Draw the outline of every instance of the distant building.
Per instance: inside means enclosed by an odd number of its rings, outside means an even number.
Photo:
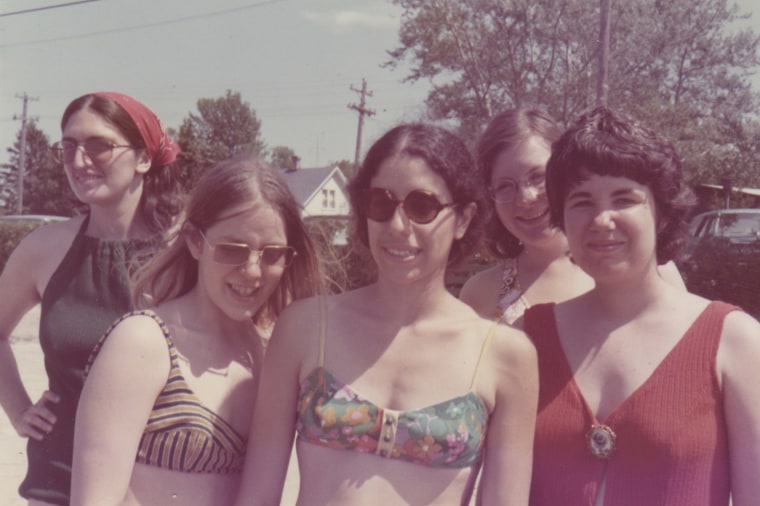
[[[332,167],[308,168],[287,169],[281,173],[289,188],[302,207],[302,218],[325,216],[334,217],[349,217],[349,204],[346,189],[346,177],[336,165]]]

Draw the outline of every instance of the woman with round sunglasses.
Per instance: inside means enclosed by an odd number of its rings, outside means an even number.
[[[134,98],[115,92],[97,92],[78,97],[68,105],[61,120],[62,140],[53,146],[53,155],[62,165],[74,194],[86,208],[86,212],[69,220],[42,226],[28,235],[10,256],[0,280],[0,402],[19,435],[27,438],[28,472],[18,492],[33,505],[51,504],[68,505],[75,412],[82,386],[82,374],[91,349],[113,320],[131,308],[128,272],[131,262],[138,262],[163,243],[180,209],[179,187],[170,167],[180,149],[164,131],[156,114]],[[38,400],[32,400],[22,382],[8,339],[16,324],[36,303],[41,305],[39,339],[44,355],[49,387]]]
[[[504,111],[493,118],[481,136],[477,146],[477,160],[481,176],[489,190],[491,212],[486,227],[486,246],[489,253],[501,261],[471,277],[463,286],[459,297],[485,316],[500,314],[503,322],[521,327],[523,312],[533,304],[565,301],[593,288],[593,280],[574,263],[568,253],[567,241],[562,231],[550,223],[549,205],[545,189],[546,163],[551,153],[551,145],[563,133],[551,117],[539,109],[518,108]],[[671,262],[661,268],[663,275],[676,286],[684,286],[675,264]]]
[[[686,218],[694,199],[683,180],[682,163],[672,144],[652,130],[603,106],[583,115],[554,145],[546,170],[552,222],[563,228],[575,262],[596,282],[593,289],[564,303],[535,305],[525,312],[524,327],[536,345],[539,359],[540,389],[530,506],[670,506],[729,506],[757,505],[760,494],[760,391],[757,387],[757,367],[760,362],[760,324],[734,306],[697,297],[663,279],[657,267],[674,258],[687,238]]]
[[[484,195],[470,155],[460,138],[442,128],[421,124],[406,124],[391,129],[373,144],[349,187],[357,237],[369,248],[379,272],[375,283],[343,294],[295,302],[279,318],[263,369],[241,493],[236,504],[241,506],[279,504],[295,436],[300,480],[298,505],[466,505],[472,496],[478,470],[482,468],[479,495],[481,505],[523,505],[527,503],[537,387],[534,349],[523,333],[482,317],[448,291],[443,281],[446,268],[464,259],[477,245],[483,220],[479,211]]]
[[[300,218],[299,207],[283,180],[265,163],[245,158],[223,162],[205,170],[189,198],[181,230],[176,240],[137,272],[134,291],[135,310],[116,321],[99,342],[89,362],[76,420],[71,505],[78,506],[118,504],[205,506],[222,506],[232,504],[239,486],[267,331],[289,301],[320,293],[321,277],[315,250]]]

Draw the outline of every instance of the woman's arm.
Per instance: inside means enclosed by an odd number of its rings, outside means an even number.
[[[241,488],[235,504],[241,506],[276,506],[280,503],[295,434],[296,414],[298,398],[300,365],[308,347],[304,345],[305,339],[315,338],[315,328],[319,319],[319,312],[314,310],[318,304],[315,298],[292,303],[279,317],[266,352],[251,429]]]
[[[747,506],[756,504],[760,495],[760,481],[758,477],[760,466],[760,389],[758,389],[758,367],[760,363],[760,324],[748,315],[740,312],[733,312],[726,316],[717,359],[724,397],[724,411],[728,427],[732,496],[732,506]]]
[[[11,334],[23,316],[33,307],[40,302],[39,282],[38,277],[46,270],[46,264],[50,262],[46,255],[50,249],[45,233],[41,230],[35,230],[20,243],[10,256],[0,277],[0,403],[18,434],[23,437],[30,437],[37,440],[42,440],[47,432],[51,430],[56,421],[56,417],[48,407],[49,402],[58,402],[58,395],[49,391],[44,392],[37,402],[33,403],[22,382],[12,348],[9,341]]]
[[[74,440],[71,506],[97,506],[121,504],[128,489],[139,442],[156,398],[166,383],[170,368],[170,358],[165,338],[156,323],[148,316],[133,316],[124,320],[112,330],[99,352],[86,380],[77,411]]]
[[[524,506],[528,504],[532,466],[533,440],[538,399],[538,375],[536,350],[525,334],[516,330],[502,327],[494,339],[491,356],[495,364],[492,379],[495,383],[495,405],[490,417],[486,439],[485,458],[481,478],[477,504],[481,506]]]

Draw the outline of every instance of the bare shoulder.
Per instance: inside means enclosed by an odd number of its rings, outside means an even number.
[[[513,327],[503,324],[498,325],[488,352],[487,366],[483,372],[483,381],[481,385],[481,395],[493,407],[505,402],[509,405],[516,399],[526,397],[533,398],[537,396],[538,382],[538,363],[536,349],[531,341],[524,332]]]
[[[83,399],[97,400],[102,396],[139,396],[152,402],[164,386],[170,373],[171,363],[169,349],[161,328],[151,317],[144,315],[132,315],[121,320],[111,328],[93,360],[85,385]]]
[[[19,252],[24,254],[20,256],[34,255],[38,259],[42,256],[47,256],[54,255],[58,252],[64,252],[68,250],[67,245],[70,245],[81,224],[83,217],[76,217],[65,221],[46,224],[34,229],[22,239],[14,253]]]
[[[278,317],[266,351],[267,359],[293,361],[303,362],[318,346],[318,338],[322,315],[322,306],[327,304],[332,297],[328,296],[314,296],[291,302]]]
[[[475,274],[464,283],[459,294],[460,299],[472,307],[480,314],[487,316],[492,316],[496,307],[502,271],[502,265],[500,263]]]
[[[42,286],[46,285],[46,281],[62,260],[77,233],[83,217],[77,217],[66,221],[47,224],[32,230],[19,244],[13,252],[6,265],[6,270],[14,270],[29,273],[35,273],[44,279]]]
[[[106,354],[125,360],[137,360],[143,364],[148,363],[157,365],[164,364],[168,367],[168,347],[162,328],[152,317],[142,314],[135,314],[126,317],[113,326],[107,336],[100,351],[100,355]]]
[[[75,218],[62,222],[56,222],[36,228],[23,239],[10,255],[0,276],[0,334],[6,336],[25,313],[40,301],[49,280],[70,247],[82,218]]]
[[[741,356],[753,356],[760,361],[760,323],[750,315],[742,311],[732,311],[725,316],[723,327],[720,349],[728,352],[732,355]]]
[[[522,367],[536,362],[536,350],[534,345],[525,332],[505,324],[501,323],[497,326],[491,347],[493,355],[498,358],[501,363],[509,368]]]

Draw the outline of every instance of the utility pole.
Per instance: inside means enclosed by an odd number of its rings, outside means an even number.
[[[362,82],[362,88],[358,89],[351,85],[350,89],[360,94],[360,101],[359,105],[353,104],[349,104],[347,108],[356,110],[359,114],[354,166],[354,172],[358,171],[361,148],[361,142],[364,116],[371,116],[375,114],[376,111],[366,108],[366,96],[373,96],[372,92],[367,90],[366,80],[363,77]]]
[[[599,39],[600,45],[599,50],[597,100],[599,106],[607,106],[608,90],[608,75],[610,27],[610,4],[611,0],[600,0],[600,32]]]
[[[29,97],[25,91],[23,95],[16,95],[16,97],[23,100],[23,106],[21,120],[22,123],[21,130],[17,176],[16,214],[23,214],[23,208],[24,177],[26,173],[26,147],[27,121],[27,109],[28,101],[39,99]],[[13,119],[19,119],[15,114]]]

